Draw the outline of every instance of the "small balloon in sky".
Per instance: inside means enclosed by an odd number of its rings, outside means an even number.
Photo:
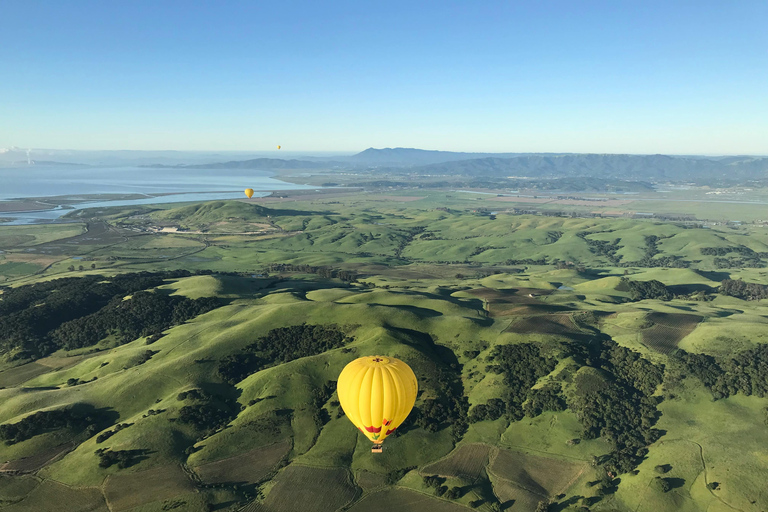
[[[366,356],[355,360],[346,365],[339,376],[337,386],[339,402],[347,418],[368,438],[374,443],[372,452],[380,453],[382,443],[407,417],[414,405],[418,389],[417,379],[411,368],[401,360],[392,357],[378,356]]]
[[[254,190],[250,188],[248,188],[244,190],[245,195],[250,199],[253,195],[254,194]]]
[[[278,144],[277,149],[280,150],[281,148],[280,144],[279,146]]]

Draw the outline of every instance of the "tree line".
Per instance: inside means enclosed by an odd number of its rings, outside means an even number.
[[[270,272],[298,272],[318,275],[320,277],[328,279],[333,278],[337,278],[345,282],[354,282],[357,278],[357,273],[351,270],[335,269],[328,267],[318,266],[314,266],[303,264],[299,265],[283,263],[276,263],[269,266]]]
[[[531,389],[538,381],[542,377],[549,374],[557,364],[557,360],[543,355],[538,345],[531,343],[496,345],[486,361],[493,363],[486,367],[486,371],[504,376],[505,393],[503,397],[489,400],[486,404],[477,404],[469,414],[469,421],[494,420],[504,415],[513,421],[518,421],[526,415],[523,405],[532,393]],[[536,408],[553,402],[544,400],[539,396]]]
[[[238,353],[224,357],[217,364],[216,372],[221,379],[230,384],[236,384],[248,376],[264,368],[296,359],[318,354],[341,346],[352,341],[343,331],[340,327],[334,324],[324,325],[314,325],[303,324],[273,329],[266,334],[244,348]]]
[[[65,429],[69,429],[73,433],[86,432],[89,437],[111,422],[111,415],[103,410],[95,409],[91,404],[77,403],[63,408],[47,411],[40,411],[27,416],[18,422],[11,424],[0,424],[0,439],[8,445],[18,443],[48,432]]]
[[[612,445],[611,451],[601,462],[608,471],[622,473],[632,470],[640,463],[647,452],[647,447],[661,436],[661,432],[653,428],[659,414],[657,407],[660,400],[653,395],[663,379],[663,367],[650,362],[638,353],[625,348],[607,338],[588,345],[569,343],[560,345],[561,354],[556,358],[545,355],[537,343],[525,343],[496,346],[488,359],[486,371],[504,375],[504,395],[474,406],[469,413],[469,422],[505,418],[510,421],[518,421],[525,416],[534,417],[545,411],[559,411],[568,408],[576,414],[582,426],[582,436],[586,439],[603,438]],[[579,367],[574,377],[567,370],[541,388],[533,389],[542,377],[549,375],[562,357],[572,357]],[[574,381],[574,392],[563,397],[561,381]]]
[[[202,311],[217,306],[210,299],[193,301],[181,297],[167,298],[158,294],[154,297],[142,297],[136,302],[121,303],[124,297],[163,284],[166,279],[192,276],[188,271],[126,273],[110,277],[98,275],[58,279],[4,290],[0,303],[0,355],[10,359],[33,359],[45,356],[60,348],[91,345],[113,332],[124,338],[145,331],[137,327],[143,323],[150,325],[153,332],[185,320]],[[170,321],[159,321],[150,309],[160,306]],[[78,322],[64,326],[69,322]]]
[[[721,286],[719,288],[719,292],[724,295],[731,296],[747,300],[756,300],[768,298],[768,285],[753,283],[746,283],[740,279],[736,280],[726,279],[721,282]]]
[[[683,366],[689,372],[699,379],[710,391],[716,399],[726,398],[740,392],[747,396],[754,395],[761,397],[768,397],[768,344],[759,344],[754,348],[743,351],[729,357],[714,357],[709,355],[689,353],[681,349],[676,352],[674,356]]]
[[[146,291],[135,292],[128,300],[118,296],[114,298],[104,307],[95,313],[66,322],[50,333],[50,338],[58,346],[69,350],[92,345],[110,335],[114,335],[124,344],[140,337],[156,335],[173,326],[182,324],[190,319],[219,307],[222,303],[218,298],[205,297],[194,300],[179,296],[172,296]]]

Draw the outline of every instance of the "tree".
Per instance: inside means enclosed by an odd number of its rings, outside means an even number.
[[[91,269],[96,269],[96,264],[94,263],[91,264]]]
[[[668,492],[671,487],[667,479],[656,476],[653,481],[652,484],[655,489],[664,493]]]
[[[462,496],[462,491],[461,487],[455,486],[451,487],[445,494],[446,499],[456,499]]]

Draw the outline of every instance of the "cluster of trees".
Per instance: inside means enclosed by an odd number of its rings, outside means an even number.
[[[492,398],[484,404],[478,404],[470,411],[468,419],[470,423],[486,420],[495,420],[506,414],[507,410],[507,406],[503,399],[497,398]]]
[[[99,448],[94,453],[100,458],[99,467],[104,468],[108,468],[113,465],[117,465],[119,469],[124,469],[131,466],[137,462],[137,459],[145,450],[119,450],[115,451],[105,448]]]
[[[726,279],[721,282],[721,286],[719,288],[719,293],[747,300],[756,300],[768,298],[768,285],[753,283],[746,283],[740,279],[738,280]]]
[[[612,242],[599,240],[594,240],[586,237],[591,233],[587,231],[577,232],[577,236],[583,240],[588,246],[591,253],[602,256],[609,260],[613,265],[619,265],[622,256],[617,254],[618,250],[622,247],[618,243],[622,240],[619,238],[614,239]]]
[[[658,249],[657,242],[663,238],[655,235],[645,236],[645,252],[643,256],[640,260],[631,262],[625,262],[621,263],[621,267],[640,267],[655,268],[659,267],[674,268],[689,268],[690,262],[682,259],[678,256],[663,256],[658,258],[655,256],[662,252]]]
[[[516,421],[522,419],[525,414],[523,405],[532,394],[532,388],[540,378],[548,374],[555,368],[557,361],[553,358],[547,357],[542,354],[538,345],[530,343],[496,346],[488,357],[488,361],[494,363],[486,367],[487,371],[503,375],[506,391],[506,395],[501,399],[493,399],[486,403],[475,406],[469,414],[469,421],[473,422],[489,419],[497,419],[505,414],[511,419]],[[549,406],[559,407],[560,402],[557,398],[547,397],[549,390],[540,395],[537,390],[535,402],[527,409],[532,415],[537,409],[539,414]],[[558,394],[554,390],[550,393]]]
[[[191,425],[197,430],[201,432],[203,437],[207,437],[228,424],[239,412],[241,408],[236,402],[220,395],[215,395],[198,388],[179,393],[176,397],[180,401],[192,401],[193,403],[185,405],[180,409],[177,421]],[[163,412],[150,410],[149,415]]]
[[[610,372],[618,380],[625,385],[638,390],[646,396],[650,396],[654,394],[657,388],[663,381],[664,368],[649,361],[636,352],[621,346],[612,341],[604,341],[600,355],[600,365],[602,369]]]
[[[264,336],[242,349],[239,353],[227,356],[220,360],[216,370],[219,377],[229,384],[236,384],[251,374],[272,365],[286,362],[303,357],[319,354],[328,350],[340,347],[352,340],[336,325],[312,325],[302,324],[293,326],[273,329]]]
[[[539,389],[534,389],[529,392],[527,401],[523,405],[523,411],[526,417],[535,417],[546,411],[562,411],[566,409],[566,402],[561,393],[560,386],[549,385]]]
[[[547,234],[546,239],[546,243],[548,244],[552,244],[556,242],[562,237],[564,233],[561,231],[548,231]]]
[[[657,280],[641,281],[635,281],[625,278],[621,278],[623,284],[624,282],[630,293],[630,297],[632,301],[638,301],[646,299],[650,299],[671,300],[674,296],[664,284]]]
[[[564,400],[559,384],[553,383],[538,389],[531,388],[556,367],[557,360],[543,354],[538,344],[526,343],[496,346],[487,359],[491,363],[485,370],[504,375],[505,395],[474,406],[469,413],[469,421],[495,420],[504,416],[513,421],[518,421],[525,416],[534,417],[548,410],[555,411],[564,410],[566,406],[575,412],[582,426],[584,439],[602,438],[612,443],[611,453],[603,460],[606,470],[619,474],[630,471],[640,463],[647,452],[647,446],[661,437],[661,432],[653,428],[659,416],[657,406],[660,400],[654,395],[663,378],[664,368],[643,358],[640,354],[620,346],[608,338],[592,344],[566,344],[561,346],[564,356],[571,356],[583,369],[576,373],[575,393]],[[750,364],[740,361],[734,365],[742,365],[752,371],[755,379],[763,378],[765,393],[768,393],[768,349],[764,360],[753,353],[744,355],[755,360]]]
[[[237,414],[233,410],[224,403],[211,401],[183,406],[179,411],[178,421],[191,425],[196,429],[202,432],[206,437],[210,435],[220,428],[226,426]]]
[[[657,408],[658,400],[653,394],[663,378],[663,368],[648,361],[635,352],[620,346],[611,340],[603,340],[600,352],[588,354],[585,362],[590,366],[601,368],[601,376],[577,375],[577,391],[569,400],[568,406],[576,413],[583,427],[583,438],[590,439],[601,437],[612,444],[612,451],[607,457],[604,464],[607,470],[618,474],[630,471],[640,463],[647,452],[647,447],[661,436],[661,432],[653,427],[659,415]],[[599,384],[579,382],[580,379],[600,380]]]
[[[400,239],[397,246],[394,251],[394,256],[401,259],[403,250],[419,235],[425,231],[426,227],[424,226],[413,226],[415,227],[405,228],[405,236]]]
[[[197,401],[205,400],[209,400],[213,398],[212,395],[204,390],[197,388],[195,388],[190,390],[182,392],[177,395],[177,401],[183,401],[188,399],[191,400],[199,400]]]
[[[716,257],[714,260],[715,267],[719,269],[740,268],[763,268],[767,265],[762,260],[758,259],[732,258],[722,258]]]
[[[329,268],[331,267],[313,266],[304,264],[298,265],[283,263],[270,264],[269,270],[272,272],[298,272],[318,275],[320,277],[329,279],[336,278],[346,282],[355,282],[357,278],[357,274],[355,271]]]
[[[425,486],[432,488],[437,496],[449,499],[459,499],[463,494],[463,488],[456,486],[449,488],[443,484],[446,480],[445,478],[434,475],[428,475],[423,477],[423,482]]]
[[[315,423],[319,429],[330,420],[330,416],[324,406],[332,396],[336,389],[337,381],[332,381],[328,380],[322,387],[313,389],[312,394],[313,418]],[[340,404],[336,403],[334,404],[338,406]]]
[[[717,268],[734,268],[738,267],[759,268],[765,267],[766,263],[761,259],[768,258],[768,252],[757,252],[743,245],[725,247],[705,247],[700,249],[703,255],[717,256],[714,261]],[[728,254],[735,253],[741,257],[735,258],[730,257],[725,258]]]
[[[406,423],[410,422],[431,432],[435,432],[450,424],[452,437],[455,443],[462,438],[468,427],[467,413],[469,406],[467,398],[464,394],[464,390],[460,372],[446,365],[437,367],[435,375],[429,377],[429,382],[425,382],[425,387],[431,387],[439,391],[436,398],[426,399],[420,407],[414,409]],[[402,425],[400,431],[405,431]]]
[[[9,445],[24,441],[38,435],[57,430],[68,429],[74,432],[85,432],[92,434],[99,430],[98,425],[104,423],[105,418],[100,416],[91,406],[84,404],[76,404],[65,408],[48,411],[40,411],[26,417],[17,423],[0,425],[0,439]]]
[[[513,265],[546,265],[547,261],[544,257],[537,259],[530,259],[532,258],[524,259],[507,259],[504,264],[508,266]],[[455,263],[461,263],[460,261]]]
[[[558,270],[571,269],[575,269],[577,272],[582,273],[586,272],[587,269],[586,266],[568,261],[563,261],[555,258],[552,262]]]
[[[740,392],[747,396],[754,395],[761,397],[768,396],[768,344],[759,344],[754,348],[740,352],[734,356],[725,358],[717,358],[704,354],[691,354],[681,349],[675,355],[688,371],[701,380],[704,385],[710,390],[716,399],[725,398]]]
[[[219,307],[222,303],[216,298],[205,297],[194,300],[179,296],[172,296],[146,291],[135,292],[128,300],[120,296],[114,298],[104,307],[95,313],[64,323],[51,333],[51,337],[58,345],[67,349],[73,349],[92,345],[109,335],[115,335],[121,342],[126,343],[140,337],[155,335],[164,330]]]
[[[132,425],[132,423],[120,423],[114,427],[114,429],[106,431],[100,434],[96,438],[96,443],[101,443],[105,441],[111,437],[118,432]]]
[[[65,324],[97,313],[112,304],[110,311],[115,314],[118,302],[124,297],[163,284],[165,279],[190,276],[188,271],[146,272],[123,274],[111,277],[96,275],[73,278],[64,278],[5,290],[0,305],[0,354],[10,359],[25,359],[42,357],[62,347],[86,346],[100,340],[106,328],[114,328],[115,322],[101,316],[99,321],[86,321],[60,329]],[[195,313],[198,301],[191,301],[195,306],[182,301],[174,317],[174,321]]]

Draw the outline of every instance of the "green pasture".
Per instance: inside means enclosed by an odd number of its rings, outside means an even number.
[[[573,411],[550,412],[513,422],[504,419],[472,423],[457,445],[447,427],[434,432],[415,427],[387,439],[382,455],[370,454],[370,444],[337,409],[335,393],[322,406],[330,419],[318,425],[312,391],[337,378],[345,364],[365,354],[391,355],[407,361],[421,377],[435,366],[441,346],[451,352],[470,408],[504,394],[503,377],[487,370],[489,352],[498,344],[534,342],[548,350],[562,341],[590,342],[585,327],[573,318],[581,311],[595,312],[594,328],[654,362],[669,365],[674,347],[721,357],[768,342],[768,301],[746,301],[713,293],[724,278],[768,284],[768,268],[717,269],[713,257],[700,254],[703,247],[745,246],[757,252],[768,252],[768,230],[756,226],[696,228],[648,220],[550,217],[501,213],[503,204],[468,194],[418,191],[416,201],[380,200],[369,194],[258,205],[239,201],[140,209],[118,209],[105,216],[114,230],[108,243],[74,247],[40,276],[21,262],[12,276],[14,286],[54,278],[144,270],[178,269],[244,273],[240,276],[215,274],[168,280],[156,291],[190,298],[221,297],[225,305],[171,329],[148,348],[145,337],[120,346],[113,335],[94,347],[60,353],[34,362],[6,361],[0,368],[0,424],[15,423],[32,413],[85,402],[130,425],[99,444],[94,436],[53,430],[13,445],[0,444],[0,461],[40,461],[44,467],[25,476],[0,475],[0,511],[48,510],[51,495],[67,496],[75,510],[153,510],[238,506],[260,511],[293,510],[298,488],[305,503],[314,496],[326,509],[377,510],[385,506],[408,510],[465,510],[474,499],[486,500],[479,510],[490,511],[492,499],[514,512],[563,493],[571,508],[597,491],[587,483],[601,478],[589,462],[611,451],[607,441],[584,439],[581,423]],[[768,509],[765,415],[768,399],[738,395],[717,401],[694,379],[688,376],[661,405],[657,428],[665,431],[634,474],[621,475],[617,491],[591,506],[593,510],[649,511],[754,510]],[[344,347],[267,368],[230,387],[216,375],[216,364],[275,328],[303,324],[337,324],[355,339]],[[204,387],[241,409],[227,426],[206,436],[176,419],[185,402],[177,400],[179,392]],[[83,224],[0,227],[0,251],[18,251],[82,234]],[[659,256],[677,256],[691,263],[691,268],[619,267],[586,241],[616,243],[621,262],[641,259],[649,236],[658,236]],[[630,301],[624,275],[635,281],[658,280],[682,294],[705,289],[712,300]],[[165,234],[131,231],[119,225],[172,224],[194,229],[235,233],[261,223],[272,224],[276,236]],[[358,284],[293,272],[254,278],[276,262],[357,270]],[[100,468],[95,449],[144,450],[138,461],[127,468]],[[427,474],[444,475],[447,485],[467,488],[456,501],[437,497],[421,480]],[[653,487],[655,466],[669,464],[673,488],[665,494]],[[576,367],[574,359],[565,359],[536,385],[541,386]],[[494,219],[470,210],[485,203],[500,211]],[[417,408],[442,391],[425,388],[417,400]],[[251,491],[258,485],[263,498],[246,499],[237,481]],[[568,268],[534,264],[539,258],[569,262]],[[138,365],[147,348],[157,352],[150,360]],[[133,499],[137,489],[149,489],[146,499]],[[68,386],[70,379],[90,382]]]

